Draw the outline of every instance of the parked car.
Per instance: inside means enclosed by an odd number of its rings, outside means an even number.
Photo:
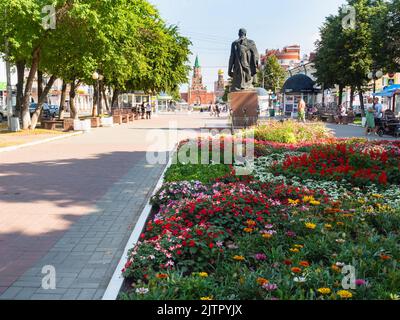
[[[59,114],[59,106],[55,105],[49,105],[45,103],[43,106],[43,110],[42,112],[44,117],[49,118],[56,118]],[[30,107],[29,108],[31,116],[32,116],[35,111],[37,107],[37,103],[31,103]]]
[[[0,123],[6,120],[7,118],[7,110],[5,106],[4,108],[1,104],[0,106]]]

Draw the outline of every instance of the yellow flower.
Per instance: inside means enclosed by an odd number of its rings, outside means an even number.
[[[337,222],[337,225],[340,226],[345,226],[345,223],[341,222]]]
[[[301,249],[305,248],[304,247],[304,245],[301,245],[297,244],[293,246],[296,248]]]
[[[377,194],[372,194],[372,197],[379,199],[383,199],[385,197],[383,195]]]
[[[400,301],[400,296],[396,294],[390,294],[390,299],[394,301]]]
[[[297,199],[297,200],[290,199],[288,200],[289,204],[294,205],[298,205],[300,202],[301,201]]]
[[[321,202],[319,201],[312,200],[314,201],[310,201],[310,204],[314,206],[318,206],[321,205]]]
[[[198,277],[207,278],[208,277],[208,273],[204,272],[200,272],[198,275],[200,276]]]
[[[350,292],[346,290],[342,290],[337,293],[340,298],[345,299],[349,299],[353,297],[353,294]]]
[[[209,301],[213,300],[213,297],[212,296],[209,296],[205,297],[201,297],[200,300],[203,301]]]
[[[236,255],[236,256],[233,257],[234,260],[239,261],[245,261],[245,257]]]
[[[300,250],[296,248],[292,248],[289,250],[293,253],[299,253],[300,251]]]
[[[330,288],[321,288],[317,290],[319,291],[318,292],[323,295],[328,295],[332,293],[330,292],[332,292]]]
[[[270,239],[274,236],[273,235],[266,233],[261,236],[265,239]]]
[[[316,224],[310,223],[306,223],[305,225],[307,229],[315,230],[314,229],[316,228]]]
[[[303,202],[306,203],[313,201],[315,201],[314,197],[312,196],[306,196],[303,198]]]
[[[325,229],[329,229],[327,230],[332,229],[332,225],[330,224],[325,224],[324,228],[325,226]]]

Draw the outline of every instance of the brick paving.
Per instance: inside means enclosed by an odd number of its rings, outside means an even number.
[[[148,121],[137,121],[132,124],[100,129],[87,134],[33,147],[0,154],[0,299],[81,299],[101,299],[122,254],[127,241],[148,199],[164,169],[164,164],[149,165],[146,159],[146,151],[170,151],[176,142],[197,133],[188,130],[206,126],[210,121],[209,117],[200,115],[163,115]],[[56,290],[42,290],[42,268],[49,265],[56,268]],[[170,134],[169,121],[175,121],[179,130],[176,136]],[[170,135],[170,145],[160,146],[153,143],[164,140]]]

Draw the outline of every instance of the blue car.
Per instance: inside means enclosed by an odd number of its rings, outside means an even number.
[[[49,118],[56,118],[59,114],[59,106],[55,105],[49,105],[45,103],[43,106],[42,113],[44,117]],[[35,111],[37,107],[37,103],[32,103],[29,108],[29,109],[31,116],[32,116]]]

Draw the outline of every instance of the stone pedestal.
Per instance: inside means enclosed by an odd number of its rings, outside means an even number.
[[[89,120],[91,120],[91,126],[92,128],[96,128],[100,127],[100,118],[98,117],[93,117]]]
[[[252,126],[257,124],[258,118],[258,110],[259,104],[257,91],[250,90],[246,91],[234,92],[230,93],[228,97],[230,105],[232,110],[233,124],[234,127],[247,127]]]

